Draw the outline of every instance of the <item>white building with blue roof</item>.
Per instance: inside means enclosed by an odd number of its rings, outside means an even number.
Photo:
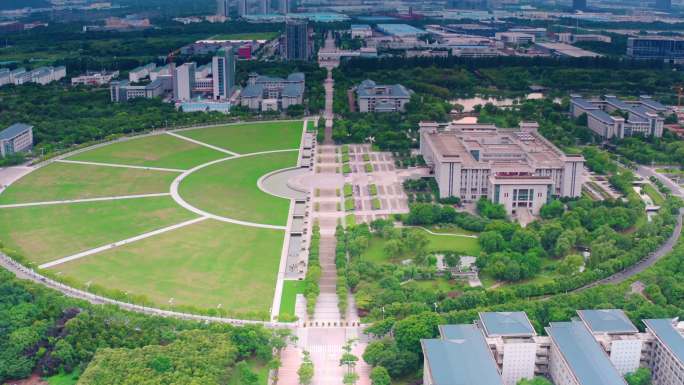
[[[613,365],[605,352],[594,338],[583,322],[579,321],[553,322],[545,329],[551,340],[551,350],[549,360],[549,374],[555,385],[627,385],[626,381]]]
[[[536,371],[543,371],[536,367],[538,344],[535,339],[536,333],[525,312],[480,312],[478,324],[483,330],[501,373],[505,385],[515,385],[522,379],[530,379],[534,377]]]
[[[21,123],[16,123],[1,131],[0,132],[0,156],[4,157],[15,153],[32,151],[33,143],[33,126]]]
[[[240,104],[253,110],[260,110],[264,111],[268,110],[279,109],[286,110],[289,106],[303,104],[304,93],[305,89],[305,75],[302,73],[292,73],[287,78],[250,74],[248,82],[246,86],[242,91],[240,95]]]
[[[587,125],[594,132],[606,140],[614,137],[621,138],[637,135],[658,137],[662,137],[663,131],[664,117],[671,109],[654,100],[649,96],[641,96],[638,100],[630,101],[622,100],[612,95],[606,95],[600,99],[586,99],[574,94],[571,98],[571,113],[575,119],[583,114],[587,114]]]
[[[684,384],[684,328],[680,327],[681,323],[676,319],[649,319],[643,320],[647,331],[654,339],[651,355],[651,359],[652,381],[653,385],[679,385]]]
[[[443,325],[439,327],[441,338],[437,339],[427,339],[421,340],[424,358],[423,385],[504,385],[503,381],[488,345],[481,330],[476,325]]]
[[[577,312],[581,320],[586,326],[600,345],[609,356],[611,361],[620,374],[624,375],[635,371],[641,366],[646,364],[645,356],[643,358],[642,352],[644,345],[644,339],[636,327],[629,319],[623,311],[618,309],[601,309],[597,310],[580,310]]]
[[[404,112],[405,106],[410,100],[413,91],[399,84],[389,85],[380,85],[371,80],[364,80],[355,88],[359,112],[363,113],[374,112]]]

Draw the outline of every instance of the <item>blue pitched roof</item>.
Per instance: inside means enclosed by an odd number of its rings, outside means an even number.
[[[583,109],[588,110],[595,110],[599,109],[599,107],[587,100],[583,98],[579,97],[572,97],[571,101],[576,104]]]
[[[440,329],[443,339],[429,339],[420,341],[435,385],[504,385],[491,352],[481,331],[475,325],[442,325]]]
[[[640,102],[645,105],[652,109],[657,110],[667,110],[666,106],[652,99],[651,97],[647,96],[641,96],[640,98]]]
[[[483,312],[479,314],[481,322],[487,336],[534,336],[536,333],[529,320],[525,312]]]
[[[613,124],[614,120],[616,119],[604,111],[599,109],[595,110],[588,111],[588,114],[605,123]]]
[[[638,330],[632,323],[623,311],[618,309],[603,309],[599,310],[580,310],[577,312],[580,317],[587,325],[590,330],[595,333],[621,334],[624,333],[637,333]]]
[[[0,132],[0,140],[8,140],[13,138],[19,135],[28,130],[33,128],[33,126],[26,124],[20,123],[16,123],[1,131]]]
[[[675,320],[667,319],[647,319],[642,321],[657,337],[677,358],[680,363],[684,363],[684,335],[675,328],[674,324]]]
[[[303,84],[299,83],[300,84],[289,84],[284,87],[282,92],[282,96],[285,97],[298,97],[302,95],[303,95],[304,89],[304,88]]]
[[[578,321],[570,322],[553,322],[546,329],[547,333],[552,339],[567,363],[571,371],[578,381],[579,385],[626,385],[625,381],[611,362],[607,355],[600,346],[583,323]]]
[[[264,89],[263,85],[259,84],[254,84],[256,85],[247,85],[242,91],[240,95],[242,97],[259,97],[263,95],[263,89]]]

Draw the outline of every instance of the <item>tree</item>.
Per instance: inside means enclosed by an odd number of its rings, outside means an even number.
[[[526,379],[524,378],[518,381],[516,385],[553,385],[550,381],[545,378],[541,377],[536,377],[532,379]]]
[[[556,199],[549,203],[542,206],[540,210],[540,216],[545,219],[559,218],[563,214],[564,210],[564,206],[562,202]]]
[[[438,332],[438,325],[443,322],[442,318],[436,314],[431,312],[426,312],[419,314],[410,316],[402,320],[398,321],[395,325],[395,337],[397,346],[400,350],[411,351],[419,353],[421,349],[420,344],[420,340],[426,338],[434,338]]]
[[[314,374],[314,366],[311,360],[309,351],[303,351],[303,357],[302,362],[297,372],[299,377],[299,381],[300,385],[310,385],[312,381]]]
[[[353,373],[358,359],[359,358],[351,353],[354,340],[350,340],[342,347],[343,351],[342,356],[340,360],[340,366],[347,366],[347,374]]]
[[[372,385],[391,385],[391,378],[386,368],[381,366],[377,366],[372,369],[370,376],[371,381]]]
[[[625,379],[629,385],[651,385],[651,371],[647,368],[638,368],[635,372],[626,374]]]
[[[574,254],[565,257],[558,265],[558,272],[563,275],[573,275],[579,273],[579,268],[584,264],[584,258],[580,255]]]
[[[343,380],[343,384],[346,385],[355,385],[359,378],[359,376],[357,373],[353,372],[349,373],[349,372],[344,374]]]
[[[485,252],[490,253],[497,252],[503,250],[505,246],[505,241],[503,237],[499,232],[493,231],[487,231],[480,234],[479,238],[479,242]]]

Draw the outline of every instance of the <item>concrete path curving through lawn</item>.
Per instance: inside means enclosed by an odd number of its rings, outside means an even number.
[[[224,222],[245,226],[269,229],[285,230],[286,226],[271,225],[251,222],[236,219],[218,215],[207,212],[190,204],[182,198],[178,190],[181,183],[188,176],[195,172],[218,163],[248,157],[275,153],[299,151],[299,149],[286,149],[282,150],[275,150],[258,152],[233,156],[215,160],[202,164],[184,172],[174,179],[171,185],[170,193],[175,202],[186,209],[195,213],[201,216],[210,218]]]

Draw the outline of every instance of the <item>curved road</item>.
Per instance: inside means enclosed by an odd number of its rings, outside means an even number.
[[[602,284],[617,284],[623,282],[653,265],[666,255],[670,253],[680,238],[682,227],[682,222],[684,214],[684,208],[682,208],[679,213],[676,226],[672,234],[665,243],[662,244],[656,251],[652,252],[649,256],[626,269],[600,280],[591,283],[576,289],[569,291],[572,292],[581,291]]]

